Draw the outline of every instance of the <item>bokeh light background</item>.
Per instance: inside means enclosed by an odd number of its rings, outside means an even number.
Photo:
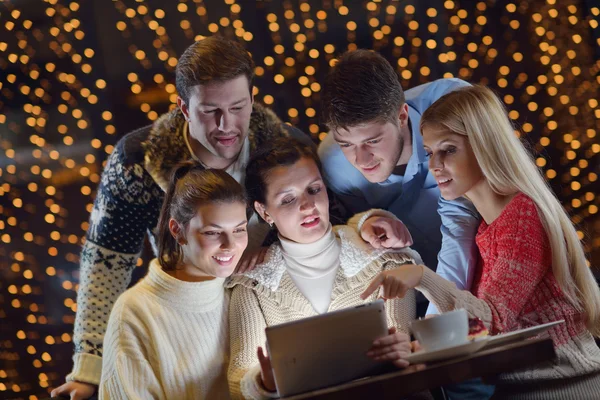
[[[232,0],[122,1],[15,0],[0,3],[0,398],[46,398],[49,388],[60,384],[71,367],[72,333],[78,277],[78,259],[102,166],[117,140],[130,130],[150,123],[175,103],[174,69],[179,55],[191,42],[216,33],[241,40],[252,54],[256,64],[255,99],[272,107],[282,119],[296,125],[318,141],[326,131],[319,118],[321,82],[336,56],[347,49],[370,48],[378,50],[396,66],[404,89],[443,77],[456,77],[489,85],[502,96],[521,134],[535,153],[537,163],[577,225],[594,269],[600,264],[600,200],[596,197],[600,167],[600,109],[599,100],[600,72],[599,6],[597,2],[568,0],[522,1],[453,1],[449,0],[375,1],[236,1]],[[146,253],[137,264],[144,267],[151,255]],[[145,268],[136,268],[136,279],[144,274]]]

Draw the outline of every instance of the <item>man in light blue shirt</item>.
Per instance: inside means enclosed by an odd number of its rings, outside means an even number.
[[[478,256],[474,240],[479,220],[476,210],[468,200],[447,201],[442,198],[435,178],[428,172],[428,159],[423,147],[419,126],[421,113],[444,94],[469,84],[459,79],[442,79],[419,86],[403,93],[394,71],[387,61],[375,52],[359,50],[344,55],[327,78],[323,96],[324,115],[331,131],[318,147],[323,167],[324,176],[329,188],[335,193],[349,212],[356,213],[374,208],[384,209],[392,213],[406,225],[413,238],[413,248],[420,253],[426,265],[448,280],[455,282],[460,289],[470,289]],[[395,83],[386,81],[391,70]],[[437,312],[434,306],[430,305],[428,314]],[[383,87],[386,92],[376,91]]]
[[[403,92],[394,69],[380,54],[366,50],[357,50],[343,55],[326,78],[323,94],[323,115],[330,132],[318,147],[326,183],[351,214],[375,208],[386,210],[402,221],[411,233],[414,242],[412,247],[419,252],[427,266],[462,289],[470,289],[478,257],[475,241],[475,236],[480,217],[471,203],[465,199],[449,201],[442,198],[435,178],[428,170],[428,158],[423,147],[419,126],[422,113],[444,94],[469,84],[459,79],[440,79]],[[488,399],[493,387],[481,385],[479,380],[448,388],[452,399]],[[421,295],[418,307],[422,316],[426,300]],[[426,314],[437,314],[435,306],[430,304]]]

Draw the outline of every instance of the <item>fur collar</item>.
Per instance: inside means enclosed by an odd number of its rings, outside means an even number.
[[[355,230],[350,227],[344,225],[333,228],[336,235],[340,240],[341,244],[340,257],[340,270],[346,278],[352,278],[377,261],[384,263],[389,260],[402,261],[408,263],[422,264],[422,260],[417,252],[409,248],[399,250],[375,249],[361,239]],[[226,282],[226,287],[231,288],[238,284],[240,284],[254,288],[260,286],[274,292],[278,290],[286,269],[281,247],[278,242],[270,246],[263,263],[256,266],[252,271],[248,271],[243,274],[231,276]]]
[[[175,108],[162,116],[154,122],[150,130],[148,137],[142,144],[144,152],[144,167],[160,187],[165,191],[168,186],[169,176],[172,168],[181,162],[191,160],[192,156],[185,142],[183,135],[185,120],[179,108]],[[289,135],[282,122],[272,111],[255,102],[251,116],[248,136],[250,143],[250,154],[274,138]]]

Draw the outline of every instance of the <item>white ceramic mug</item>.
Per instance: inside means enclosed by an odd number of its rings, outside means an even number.
[[[468,324],[468,315],[465,309],[459,309],[433,317],[414,321],[411,324],[412,331],[422,347],[427,351],[431,351],[463,344],[468,342],[469,325]]]

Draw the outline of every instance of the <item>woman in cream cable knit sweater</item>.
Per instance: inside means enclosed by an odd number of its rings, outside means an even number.
[[[401,252],[372,249],[361,240],[355,229],[347,226],[331,227],[328,215],[328,196],[320,174],[318,158],[312,149],[288,140],[284,143],[275,143],[251,159],[246,172],[246,190],[259,215],[268,223],[277,227],[280,242],[271,246],[263,263],[250,272],[230,278],[226,286],[233,288],[230,310],[231,357],[228,376],[232,397],[255,399],[277,397],[269,361],[262,351],[265,341],[265,327],[361,304],[360,295],[371,281],[380,273],[406,263],[420,262],[418,254],[408,248]],[[389,360],[400,366],[408,365],[402,358],[410,353],[410,343],[407,335],[409,322],[415,318],[415,299],[412,291],[405,298],[386,302],[386,308],[390,334],[382,339],[383,343],[373,347],[371,356],[379,360]],[[377,296],[376,292],[367,300],[372,302]],[[385,298],[391,293],[380,293]]]
[[[515,134],[502,103],[488,88],[475,86],[458,90],[441,98],[422,115],[421,124],[426,150],[431,156],[429,168],[437,179],[443,196],[450,200],[464,195],[469,197],[483,218],[476,239],[482,258],[471,293],[458,290],[455,285],[432,273],[422,266],[404,266],[388,274],[384,287],[391,284],[404,290],[416,287],[442,311],[464,308],[473,316],[481,318],[492,334],[509,332],[561,319],[566,322],[549,330],[557,355],[555,362],[500,376],[494,397],[500,399],[600,399],[600,351],[592,337],[600,335],[600,290],[586,262],[584,252],[572,223]]]
[[[229,399],[226,377],[229,352],[229,336],[228,321],[229,291],[224,290],[224,279],[232,274],[247,244],[246,220],[246,201],[243,189],[230,175],[220,170],[206,170],[201,166],[187,164],[176,169],[172,176],[160,216],[159,227],[159,257],[151,262],[148,275],[136,285],[119,297],[111,313],[104,342],[104,352],[100,394],[100,399]]]

